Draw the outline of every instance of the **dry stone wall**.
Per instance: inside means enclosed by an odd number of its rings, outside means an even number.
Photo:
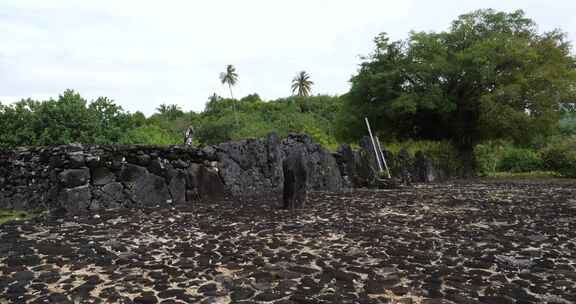
[[[302,151],[308,161],[310,176],[307,183],[310,189],[335,191],[342,187],[341,176],[334,158],[330,153],[304,135],[291,135],[282,141],[274,133],[263,139],[252,139],[199,148],[184,146],[147,146],[137,145],[115,146],[69,145],[60,146],[20,148],[0,153],[0,208],[29,209],[39,208],[60,209],[75,213],[111,208],[165,206],[188,203],[198,199],[218,199],[228,195],[245,195],[265,192],[280,193],[283,186],[282,162],[291,152]]]
[[[205,149],[175,146],[171,147],[143,146],[99,146],[65,145],[66,146],[21,148],[0,153],[0,208],[29,209],[39,208],[62,209],[76,213],[104,208],[167,205],[189,202],[198,197],[214,198],[225,194],[225,189],[219,176],[216,156]]]
[[[308,135],[292,134],[283,139],[272,133],[263,139],[250,139],[199,148],[187,146],[154,146],[132,145],[121,146],[71,145],[21,148],[0,152],[0,208],[23,209],[47,208],[79,213],[103,209],[162,206],[190,203],[199,199],[216,200],[228,195],[238,196],[271,193],[271,204],[279,200],[284,184],[282,164],[291,154],[302,154],[307,170],[306,187],[310,190],[338,191],[344,188],[367,187],[379,186],[375,181],[378,177],[374,153],[367,139],[362,140],[358,151],[344,145],[335,153],[331,153],[318,144],[313,143]],[[437,180],[441,172],[433,168],[430,163],[422,155],[411,161],[409,169],[414,182],[427,182]],[[397,157],[385,151],[387,160],[393,163]]]

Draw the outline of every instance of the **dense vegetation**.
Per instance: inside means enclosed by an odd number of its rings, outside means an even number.
[[[185,130],[192,125],[195,131],[195,138],[198,144],[210,144],[250,137],[262,137],[273,130],[283,136],[291,132],[301,132],[309,134],[318,142],[327,146],[336,146],[332,122],[341,107],[341,98],[328,96],[291,97],[265,102],[257,94],[250,95],[238,100],[214,96],[210,97],[203,112],[199,113],[182,111],[177,105],[160,105],[155,113],[147,118],[141,112],[131,113],[125,111],[111,100],[103,97],[89,103],[76,92],[67,89],[59,98],[45,101],[24,100],[8,105],[0,105],[0,129],[5,131],[0,133],[0,146],[42,145],[63,144],[74,142],[102,144],[182,144]]]
[[[272,130],[283,136],[290,132],[310,133],[314,140],[332,149],[339,143],[353,143],[366,134],[363,117],[369,117],[375,132],[392,151],[404,145],[412,153],[420,149],[437,162],[451,162],[448,166],[467,172],[490,175],[500,172],[554,171],[565,176],[576,176],[576,59],[571,53],[571,47],[562,31],[538,33],[535,24],[520,11],[509,13],[481,10],[460,16],[446,32],[412,32],[406,41],[391,41],[384,33],[375,38],[375,52],[363,59],[358,73],[352,77],[350,92],[341,96],[310,96],[314,82],[309,74],[304,71],[298,73],[290,85],[295,96],[266,101],[255,94],[238,99],[234,98],[232,87],[238,84],[239,76],[233,65],[228,65],[219,80],[230,89],[230,98],[211,95],[203,112],[186,112],[175,105],[160,105],[155,113],[148,117],[139,112],[130,114],[105,96],[89,102],[72,90],[67,90],[56,99],[37,101],[29,99],[0,107],[0,146],[45,145],[75,142],[105,144],[182,144],[185,130],[193,126],[196,144],[210,144],[250,137],[261,137]]]
[[[384,33],[375,38],[376,48],[374,53],[364,59],[358,74],[352,78],[352,88],[346,96],[345,111],[341,111],[339,134],[343,139],[356,139],[364,134],[362,118],[368,116],[374,123],[376,128],[389,138],[407,139],[450,140],[459,152],[461,159],[468,170],[474,169],[473,152],[475,146],[487,140],[508,139],[520,144],[527,144],[538,134],[545,136],[553,133],[558,124],[562,105],[576,101],[576,72],[574,59],[570,53],[570,46],[562,32],[556,31],[539,34],[533,21],[525,17],[522,11],[503,13],[487,10],[482,10],[460,16],[446,32],[412,32],[406,41],[391,41]]]

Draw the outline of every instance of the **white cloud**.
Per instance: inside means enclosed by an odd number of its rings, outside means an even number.
[[[218,74],[228,64],[235,64],[240,76],[234,95],[241,96],[255,92],[267,99],[288,96],[290,81],[297,71],[306,70],[312,75],[315,93],[337,94],[347,92],[349,78],[356,71],[360,55],[371,51],[373,37],[384,30],[396,39],[405,38],[410,30],[443,30],[457,15],[479,8],[491,7],[509,10],[521,7],[545,29],[560,27],[574,35],[575,21],[571,14],[576,6],[568,1],[495,1],[445,1],[441,3],[421,0],[400,1],[362,0],[353,1],[303,0],[281,1],[258,0],[170,1],[120,1],[114,0],[84,1],[4,0],[0,5],[0,92],[3,102],[33,96],[56,96],[67,88],[75,89],[89,99],[102,95],[109,96],[131,111],[141,110],[149,114],[162,102],[178,103],[186,109],[201,110],[208,96],[214,92],[227,97],[227,89],[219,83]]]

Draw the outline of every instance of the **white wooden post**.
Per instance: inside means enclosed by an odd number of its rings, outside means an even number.
[[[381,143],[380,145],[379,139],[380,138],[376,137],[376,141],[378,146],[378,149],[382,158],[382,160],[384,164],[385,168],[387,172],[387,175],[390,180],[391,176],[385,157],[381,148]]]
[[[383,170],[379,155],[377,149],[374,139],[369,122],[367,117],[365,117],[365,121],[368,129],[370,138],[372,143],[375,155],[379,169],[379,172],[382,172]]]

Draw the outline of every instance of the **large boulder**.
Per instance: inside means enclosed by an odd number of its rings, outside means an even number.
[[[120,176],[121,181],[124,185],[129,198],[138,205],[147,207],[152,206],[168,204],[172,202],[172,199],[164,178],[148,172],[146,168],[131,164],[126,164],[122,170]]]
[[[97,206],[99,210],[99,208],[115,208],[124,207],[128,206],[130,201],[124,192],[124,188],[122,184],[118,182],[111,182],[99,188],[94,190],[93,204],[90,209],[94,209],[93,206]]]
[[[68,169],[63,171],[59,173],[58,178],[61,185],[66,188],[72,188],[80,186],[87,184],[90,178],[90,172],[88,168],[82,168],[80,169]]]
[[[92,184],[98,186],[107,184],[115,181],[116,177],[114,173],[110,171],[110,169],[106,167],[96,167],[98,168],[94,168],[91,172],[92,180]]]
[[[85,162],[85,157],[82,151],[78,151],[76,152],[72,152],[68,153],[67,157],[68,159],[68,167],[73,168],[81,168],[85,167],[86,163]]]
[[[274,134],[270,134],[264,141],[257,139],[250,139],[234,142],[230,142],[221,144],[216,147],[219,164],[218,168],[223,181],[227,189],[234,194],[252,194],[264,191],[280,191],[283,182],[281,162],[282,155],[279,146],[279,138]]]
[[[58,199],[59,206],[66,210],[67,212],[75,214],[87,212],[91,201],[92,197],[89,185],[85,185],[73,188],[61,190],[59,194]]]

